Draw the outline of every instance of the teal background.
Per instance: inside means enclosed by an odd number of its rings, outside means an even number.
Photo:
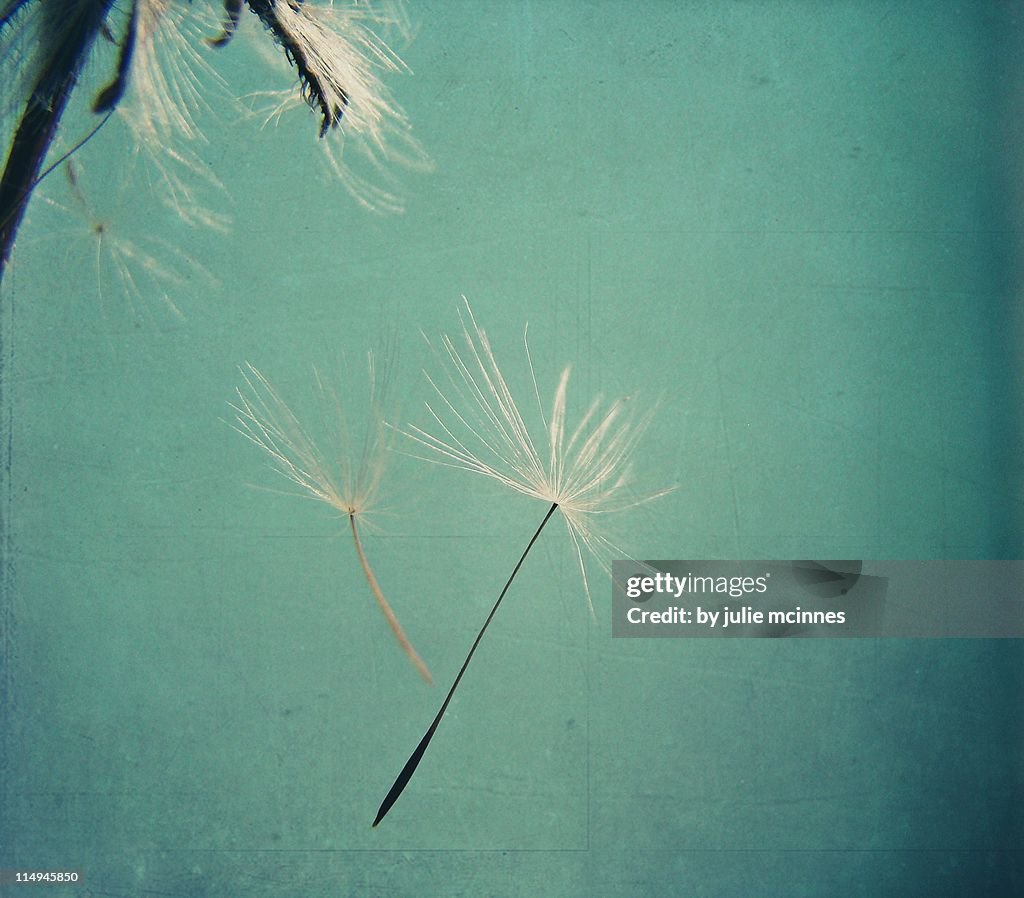
[[[357,205],[323,167],[314,115],[295,110],[267,129],[241,104],[214,100],[266,87],[256,22],[209,60],[225,82],[198,116],[207,140],[192,148],[225,187],[211,201],[233,219],[228,233],[186,227],[158,203],[157,177],[115,121],[75,156],[93,217],[181,273],[172,282],[136,259],[137,296],[124,282],[59,173],[36,196],[2,291],[11,464],[6,481],[1,866],[82,868],[87,888],[41,893],[87,895],[1008,895],[1022,890],[1021,645],[1016,641],[769,641],[611,640],[607,581],[594,567],[596,621],[591,619],[565,532],[546,531],[515,582],[411,786],[377,831],[369,826],[380,800],[423,731],[544,508],[482,479],[395,454],[367,549],[384,589],[438,684],[425,687],[395,645],[363,581],[343,519],[290,492],[259,452],[228,427],[240,363],[257,364],[316,431],[310,366],[360,368],[367,348],[397,344],[395,420],[424,424],[433,354],[421,337],[456,332],[460,295],[467,296],[531,414],[523,325],[545,397],[569,362],[578,406],[598,392],[660,404],[635,461],[640,491],[678,484],[673,494],[609,523],[624,552],[652,558],[1021,558],[1021,278],[1024,9],[1018,3],[688,3],[410,2],[418,33],[402,54],[414,73],[388,80],[435,165],[431,173],[394,168],[407,200],[404,216],[374,215]],[[69,136],[90,126],[84,108],[67,119]],[[109,58],[88,74],[99,85],[109,77]]]

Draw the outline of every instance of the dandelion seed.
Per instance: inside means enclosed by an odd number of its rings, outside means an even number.
[[[433,431],[412,426],[406,434],[433,453],[436,462],[487,476],[520,493],[558,506],[573,543],[590,611],[594,614],[583,549],[587,549],[606,571],[616,547],[600,532],[597,519],[656,499],[671,490],[662,490],[637,498],[632,492],[632,454],[655,414],[655,407],[639,414],[635,400],[628,396],[606,402],[601,395],[596,396],[573,429],[568,429],[568,391],[572,366],[566,366],[561,373],[549,411],[545,412],[526,339],[525,348],[542,436],[529,427],[499,366],[485,331],[478,325],[467,300],[460,315],[462,334],[459,343],[448,336],[443,336],[441,354],[447,365],[446,386],[427,376],[439,399],[426,407],[436,427]]]
[[[259,14],[284,48],[288,61],[298,72],[302,89],[262,90],[248,95],[265,124],[278,122],[287,112],[305,103],[321,112],[321,146],[328,169],[360,205],[373,212],[398,213],[405,209],[393,171],[395,165],[426,172],[432,168],[431,159],[414,135],[407,116],[383,81],[387,76],[410,71],[382,35],[389,30],[408,37],[409,26],[399,3],[353,3],[346,6],[274,3],[272,16]],[[267,59],[272,66],[280,66],[281,53]]]
[[[152,316],[158,299],[176,320],[185,318],[182,298],[218,291],[220,284],[216,276],[194,256],[173,242],[137,226],[133,211],[138,207],[129,201],[135,182],[129,179],[112,192],[96,189],[92,170],[70,160],[61,164],[58,178],[48,183],[30,217],[31,226],[22,250],[52,259],[63,255],[67,263],[84,264],[91,273],[96,304],[103,316],[120,302],[135,325]],[[109,322],[103,332],[110,333],[117,323]],[[81,288],[88,288],[89,278],[78,282]]]
[[[588,550],[606,570],[615,546],[596,528],[595,519],[654,499],[670,491],[665,489],[637,498],[631,492],[631,456],[652,419],[654,408],[640,415],[629,396],[606,403],[600,395],[593,400],[573,429],[567,425],[570,366],[563,369],[548,412],[541,398],[527,342],[526,353],[542,434],[530,428],[499,366],[486,332],[480,326],[466,300],[460,316],[462,335],[458,341],[444,335],[440,350],[448,371],[444,384],[429,378],[439,400],[426,406],[434,425],[428,430],[413,426],[406,434],[431,452],[439,463],[486,476],[506,487],[549,504],[548,510],[520,557],[478,633],[440,709],[384,799],[372,825],[377,826],[397,800],[415,772],[485,632],[535,542],[556,511],[561,513],[575,550],[591,615],[593,609],[583,550]]]
[[[127,301],[133,316],[139,317],[153,297],[158,297],[175,317],[181,319],[185,317],[178,304],[180,293],[215,290],[219,285],[217,278],[196,260],[164,238],[137,230],[133,232],[119,213],[124,212],[124,197],[119,193],[111,204],[110,197],[101,196],[98,206],[86,185],[85,169],[69,159],[62,166],[67,194],[63,202],[49,195],[41,197],[47,207],[76,223],[69,227],[56,227],[42,239],[61,240],[67,250],[84,242],[91,247],[94,260],[96,294],[101,306],[107,306],[109,288],[113,283]]]
[[[358,525],[373,507],[384,472],[390,431],[385,427],[382,408],[383,398],[372,353],[369,357],[370,418],[361,447],[356,452],[348,442],[350,432],[343,405],[335,391],[314,371],[316,386],[328,420],[334,423],[339,443],[337,462],[330,462],[265,376],[249,363],[241,371],[245,386],[237,390],[239,404],[230,406],[236,412],[235,429],[270,455],[279,472],[313,499],[325,503],[347,517],[359,562],[375,600],[403,650],[426,682],[433,682],[429,670],[410,642],[384,595],[363,548]]]

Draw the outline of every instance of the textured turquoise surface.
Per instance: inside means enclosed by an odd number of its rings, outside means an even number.
[[[612,641],[608,579],[592,565],[593,620],[565,528],[548,527],[513,585],[415,778],[383,825],[369,829],[376,807],[430,719],[545,506],[475,476],[417,460],[418,449],[398,436],[366,547],[384,591],[438,684],[427,688],[395,644],[362,576],[343,516],[302,497],[230,425],[240,365],[250,361],[271,379],[316,440],[334,440],[313,395],[312,369],[362,375],[366,350],[388,347],[393,423],[426,425],[438,336],[457,333],[460,295],[469,298],[527,415],[537,411],[522,341],[525,322],[540,394],[548,402],[567,363],[576,415],[599,393],[659,406],[634,462],[638,492],[678,484],[673,494],[607,522],[622,552],[649,558],[848,558],[869,559],[1018,558],[1024,545],[1021,445],[1023,15],[1014,3],[409,2],[416,38],[394,44],[412,71],[386,79],[433,164],[428,172],[386,162],[405,213],[368,212],[326,167],[315,116],[298,107],[264,128],[259,91],[277,86],[258,47],[273,48],[254,20],[198,74],[211,106],[195,111],[205,139],[189,146],[205,177],[192,181],[226,228],[190,227],[162,202],[161,177],[117,118],[75,157],[78,189],[58,170],[32,204],[2,295],[12,464],[4,487],[8,512],[0,867],[79,867],[95,895],[710,895],[1004,895],[1022,887],[1021,644],[1009,641]],[[67,145],[90,123],[83,108],[68,118]],[[365,415],[363,380],[347,401]]]

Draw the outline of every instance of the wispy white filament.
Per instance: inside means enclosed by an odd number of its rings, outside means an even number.
[[[606,570],[616,547],[596,528],[595,517],[621,511],[664,495],[669,489],[637,497],[631,489],[631,457],[657,409],[639,411],[631,396],[607,401],[598,394],[573,427],[568,421],[568,396],[571,367],[563,368],[547,413],[539,390],[527,342],[526,353],[542,428],[531,432],[496,358],[487,335],[466,299],[460,312],[461,338],[442,337],[439,351],[448,375],[443,383],[428,375],[438,401],[425,403],[433,426],[410,426],[404,433],[433,453],[431,460],[491,478],[524,495],[558,505],[572,539],[591,612],[593,608],[583,551],[585,547]]]

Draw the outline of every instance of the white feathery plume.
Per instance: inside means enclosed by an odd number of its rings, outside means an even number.
[[[237,389],[238,405],[230,404],[236,415],[233,428],[266,452],[279,472],[309,496],[332,507],[347,517],[359,561],[372,593],[400,645],[425,681],[432,682],[430,671],[410,642],[382,591],[365,553],[357,524],[373,507],[386,466],[389,441],[382,412],[383,388],[378,381],[374,357],[369,353],[370,417],[360,450],[353,451],[348,439],[348,424],[343,405],[337,393],[314,371],[317,388],[326,416],[334,422],[340,443],[334,464],[329,460],[267,378],[254,365],[248,364],[240,371],[245,385]]]
[[[571,429],[567,412],[571,365],[563,368],[548,412],[544,410],[527,341],[526,352],[541,428],[531,430],[499,366],[485,330],[479,324],[466,298],[459,317],[463,330],[459,342],[446,335],[442,338],[440,353],[447,365],[447,387],[428,375],[439,401],[426,407],[436,427],[429,430],[412,425],[404,433],[435,454],[433,461],[484,475],[520,493],[558,506],[574,545],[591,613],[593,609],[583,550],[587,549],[606,570],[617,548],[601,533],[596,517],[619,512],[660,497],[672,488],[637,497],[632,491],[632,454],[657,411],[656,406],[641,412],[632,396],[607,401],[599,394]]]

